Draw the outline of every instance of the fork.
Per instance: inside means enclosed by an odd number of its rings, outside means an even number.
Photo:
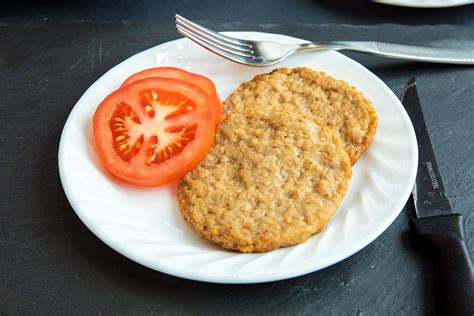
[[[206,49],[218,55],[234,62],[250,66],[261,67],[273,65],[281,61],[296,52],[301,51],[346,50],[384,57],[424,62],[454,64],[474,64],[474,49],[463,49],[426,47],[395,44],[382,42],[360,41],[343,41],[315,42],[293,45],[267,41],[254,41],[235,38],[211,30],[176,14],[176,28],[179,33]]]

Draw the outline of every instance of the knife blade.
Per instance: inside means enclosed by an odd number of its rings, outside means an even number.
[[[407,103],[406,110],[413,122],[419,150],[419,161],[417,175],[412,194],[414,200],[417,217],[423,217],[453,213],[451,206],[447,197],[444,184],[432,147],[418,95],[416,87],[416,81],[413,77],[407,84],[404,92],[402,96],[402,103]]]
[[[407,83],[401,98],[403,104],[413,124],[418,144],[419,153],[418,170],[412,194],[417,218],[410,219],[410,226],[421,242],[434,252],[434,259],[441,274],[439,278],[441,305],[443,312],[449,315],[474,315],[474,271],[464,236],[463,217],[459,214],[453,212],[447,196],[442,177],[432,147],[422,110],[417,90],[416,79],[412,78]]]

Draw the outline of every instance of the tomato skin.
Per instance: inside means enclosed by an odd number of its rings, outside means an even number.
[[[215,129],[215,125],[212,119],[215,118],[213,102],[209,96],[201,89],[193,85],[180,80],[165,78],[145,78],[129,84],[107,96],[100,104],[94,113],[92,125],[95,147],[102,164],[107,170],[118,178],[129,183],[144,186],[159,186],[178,179],[196,166],[208,152],[213,142]],[[165,125],[173,126],[173,122],[177,125],[196,125],[195,137],[184,148],[179,154],[157,164],[148,164],[144,163],[149,145],[149,136],[154,132],[146,129],[146,122],[151,120],[140,105],[140,92],[144,90],[157,87],[165,91],[178,92],[189,98],[196,104],[196,108],[189,114],[182,115],[169,120],[163,120]],[[129,162],[121,159],[113,145],[113,134],[109,125],[117,107],[122,102],[129,104],[136,113],[143,124],[145,138],[141,150]]]
[[[156,67],[143,70],[132,75],[128,78],[122,83],[121,88],[137,80],[145,78],[155,77],[159,77],[177,79],[185,81],[193,84],[199,87],[205,91],[213,100],[215,108],[215,113],[216,117],[215,119],[216,125],[222,121],[222,105],[221,101],[214,84],[210,79],[204,76],[186,71],[182,69],[174,67]]]

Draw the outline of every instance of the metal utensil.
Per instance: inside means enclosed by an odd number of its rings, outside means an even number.
[[[474,64],[474,49],[457,49],[428,47],[404,45],[380,42],[350,41],[314,42],[296,45],[290,45],[267,41],[252,41],[239,39],[221,34],[204,27],[181,16],[176,13],[176,27],[178,32],[208,50],[225,58],[238,63],[251,66],[267,66],[275,64],[296,52],[301,51],[344,50],[359,52],[384,57],[417,61],[424,62],[458,64]]]
[[[447,315],[474,315],[474,285],[473,268],[467,247],[465,243],[463,225],[463,219],[461,215],[453,212],[445,191],[444,185],[431,144],[419,99],[417,91],[415,78],[412,78],[407,84],[401,99],[413,123],[419,149],[419,157],[418,170],[414,187],[412,193],[416,211],[416,218],[412,219],[410,224],[416,235],[427,245],[436,252],[441,275],[441,284],[443,303]]]

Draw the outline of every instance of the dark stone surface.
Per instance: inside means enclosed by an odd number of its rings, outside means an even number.
[[[415,25],[441,24],[474,25],[474,5],[436,9],[425,9],[390,6],[373,2],[369,0],[255,0],[251,1],[233,0],[220,1],[212,0],[133,0],[59,0],[4,0],[0,5],[0,17],[7,18],[41,18],[46,17],[50,19],[84,19],[98,21],[105,21],[117,19],[138,20],[148,23],[172,22],[175,13],[197,20],[209,19],[218,22],[237,21],[247,23],[303,23],[324,24],[328,23],[365,24],[393,23]]]
[[[0,160],[2,178],[0,189],[3,197],[0,204],[0,314],[90,314],[94,313],[141,314],[183,313],[188,314],[323,314],[346,315],[432,314],[435,310],[434,271],[428,260],[418,252],[409,233],[408,220],[413,209],[410,203],[387,230],[373,243],[344,261],[318,272],[290,280],[256,285],[217,285],[185,280],[165,275],[143,267],[118,254],[100,241],[83,225],[69,205],[62,190],[58,175],[57,154],[60,132],[70,111],[83,92],[105,71],[130,56],[152,46],[178,37],[171,23],[146,24],[127,21],[101,22],[0,19],[0,66],[1,106],[0,145],[3,150]],[[409,77],[416,76],[428,127],[453,207],[465,217],[469,250],[474,250],[474,215],[471,211],[474,200],[473,127],[474,111],[474,68],[470,67],[418,64],[353,54],[352,57],[366,66],[388,84],[398,96]],[[375,26],[350,26],[299,24],[287,25],[219,23],[206,23],[217,30],[255,30],[282,33],[309,39],[386,39],[388,35],[393,41],[439,45],[473,46],[474,34],[473,28],[448,26],[426,26],[412,27],[388,24]]]

